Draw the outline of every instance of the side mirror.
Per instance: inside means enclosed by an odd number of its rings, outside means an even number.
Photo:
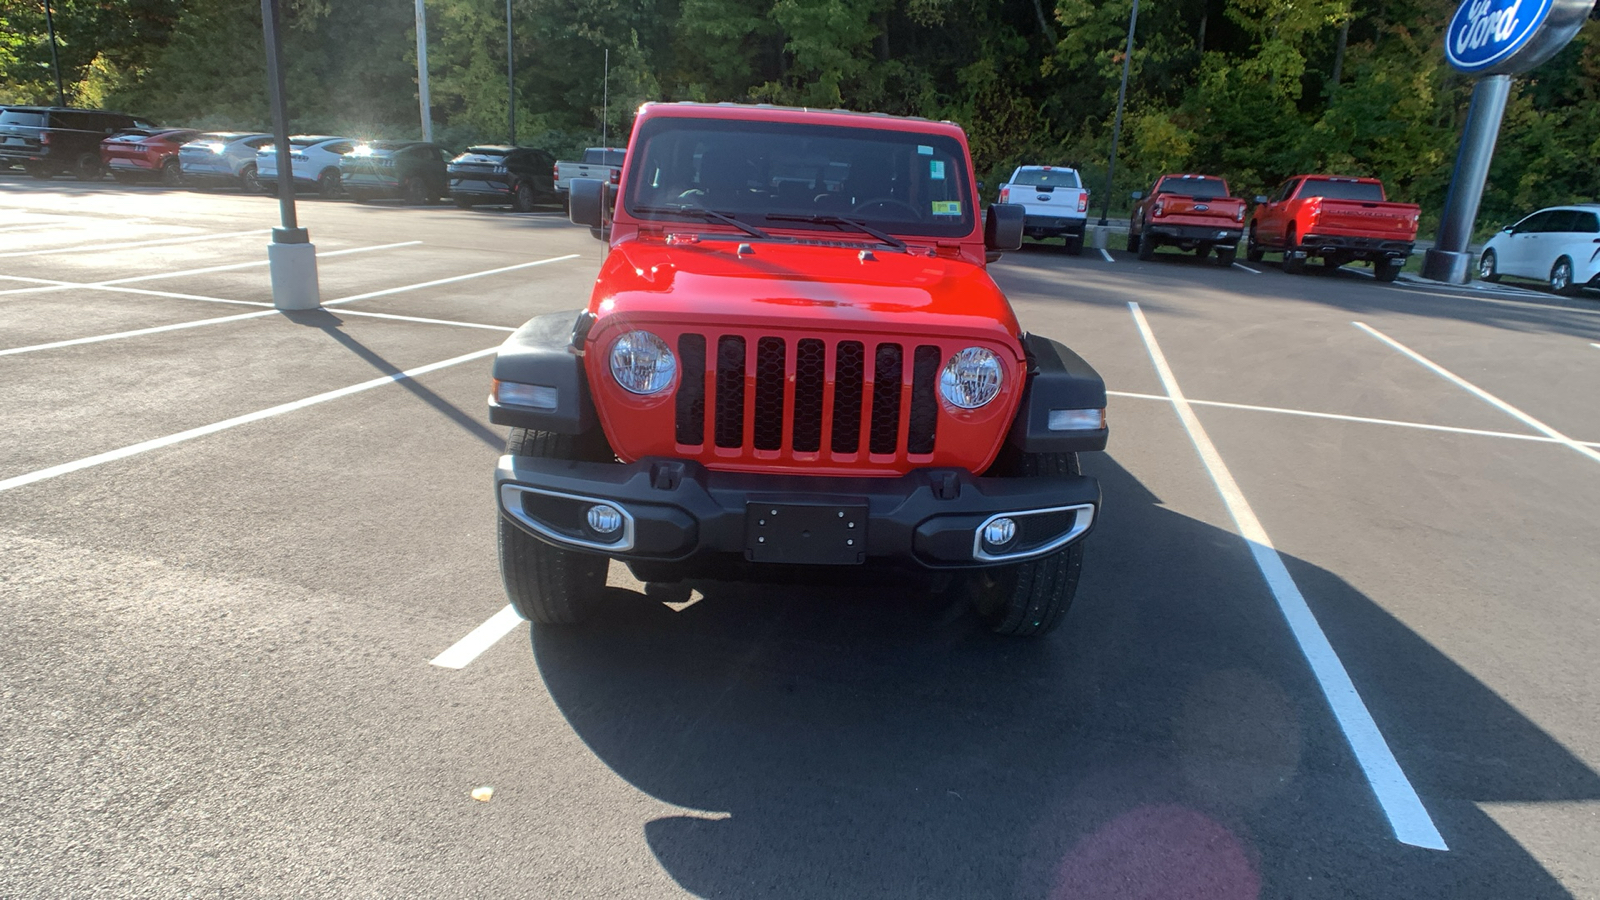
[[[569,185],[569,217],[572,224],[588,226],[592,229],[598,229],[603,223],[605,183],[601,179],[581,178],[573,178]]]
[[[1026,211],[1024,206],[1016,204],[991,204],[987,210],[984,227],[985,245],[988,250],[1009,251],[1021,249]]]
[[[1269,202],[1269,198],[1265,195],[1256,195],[1254,198],[1254,202],[1257,204],[1265,204]]]
[[[1508,234],[1514,233],[1514,225],[1507,225],[1502,228],[1502,232]]]
[[[1144,195],[1142,191],[1133,191],[1130,195],[1131,199],[1137,201],[1141,200]]]

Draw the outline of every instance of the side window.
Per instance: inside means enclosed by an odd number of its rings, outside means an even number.
[[[264,137],[253,138],[246,142],[246,146],[252,149],[259,149],[273,142],[273,138],[269,136],[262,136]]]
[[[1545,223],[1549,220],[1551,213],[1543,211],[1531,215],[1516,224],[1513,228],[1513,233],[1536,233],[1544,230]]]
[[[1291,197],[1299,183],[1298,180],[1291,179],[1285,182],[1280,191],[1273,199],[1272,202],[1276,203],[1285,201]]]
[[[1569,210],[1555,210],[1547,213],[1547,217],[1538,230],[1542,233],[1564,233],[1572,230],[1572,226],[1576,213]]]
[[[323,148],[326,152],[342,156],[349,153],[353,148],[352,143],[340,141],[328,144]]]
[[[1582,234],[1595,234],[1600,233],[1600,216],[1592,212],[1577,212],[1576,219],[1571,231]]]

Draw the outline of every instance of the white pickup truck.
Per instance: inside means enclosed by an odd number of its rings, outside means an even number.
[[[592,147],[584,150],[581,161],[555,161],[553,169],[554,189],[561,197],[565,208],[571,180],[575,178],[591,178],[617,184],[620,179],[620,174],[626,150],[617,148]]]
[[[1022,205],[1026,208],[1024,230],[1026,236],[1039,240],[1063,237],[1066,251],[1074,256],[1080,254],[1083,246],[1089,203],[1089,192],[1082,185],[1078,171],[1071,168],[1052,166],[1021,166],[1016,169],[1004,185],[1000,187],[999,202]]]

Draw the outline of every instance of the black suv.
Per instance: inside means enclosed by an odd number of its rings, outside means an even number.
[[[36,178],[47,179],[59,174],[73,174],[84,180],[99,180],[104,173],[99,144],[108,136],[128,129],[154,127],[151,123],[136,117],[116,112],[60,107],[0,107],[0,165],[21,165]]]
[[[419,205],[437,200],[449,193],[445,156],[442,148],[435,144],[405,141],[375,141],[359,145],[341,158],[339,163],[342,185],[347,194],[359,203],[384,197],[398,198],[411,205]]]
[[[450,196],[457,206],[464,209],[480,204],[510,204],[517,212],[529,212],[538,204],[559,204],[562,198],[554,189],[553,156],[541,150],[500,145],[472,146],[449,164]]]

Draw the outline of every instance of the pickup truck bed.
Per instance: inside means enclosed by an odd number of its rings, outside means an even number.
[[[1273,199],[1259,197],[1249,228],[1247,256],[1257,262],[1269,251],[1282,251],[1285,271],[1300,272],[1309,257],[1321,257],[1324,267],[1333,268],[1355,261],[1371,261],[1378,280],[1393,281],[1414,247],[1420,206],[1387,201],[1382,183],[1376,179],[1313,175],[1292,177],[1281,186]]]

